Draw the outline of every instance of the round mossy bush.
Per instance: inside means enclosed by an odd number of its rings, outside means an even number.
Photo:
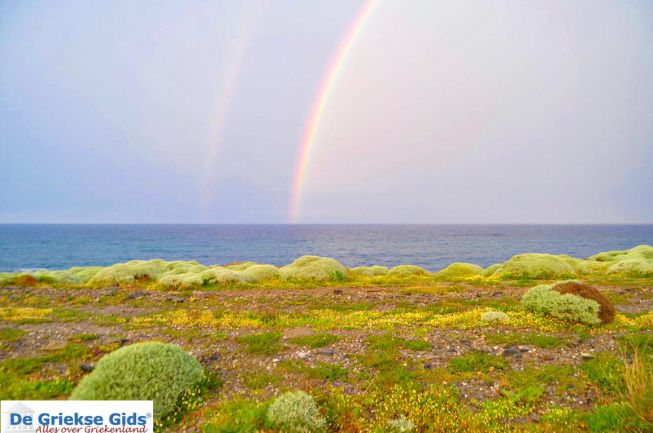
[[[299,258],[290,264],[280,268],[280,274],[282,278],[289,280],[318,280],[322,281],[331,280],[344,280],[347,276],[347,269],[341,263],[334,259],[316,256],[304,256]]]
[[[509,317],[506,313],[499,311],[486,311],[488,312],[484,312],[481,316],[481,321],[489,323],[492,323],[504,321],[509,319]]]
[[[515,279],[523,278],[538,279],[571,278],[576,277],[577,273],[573,265],[564,257],[547,254],[534,253],[515,255],[504,263],[500,268],[496,269],[493,275],[506,279]]]
[[[435,276],[439,279],[451,281],[463,280],[467,278],[474,277],[482,275],[485,270],[480,266],[469,263],[456,262],[435,273]]]
[[[136,343],[117,350],[103,357],[92,372],[82,380],[74,390],[70,398],[72,400],[153,400],[155,418],[159,419],[173,412],[178,401],[184,392],[201,383],[205,377],[202,367],[196,359],[177,346],[158,342]]]
[[[268,280],[273,279],[278,277],[280,273],[278,268],[272,265],[266,264],[254,264],[239,272],[249,281],[256,282],[264,280]]]
[[[326,421],[320,414],[319,408],[313,397],[302,391],[288,392],[277,397],[269,407],[266,416],[268,423],[282,432],[291,433],[310,433],[322,431],[326,428]]]
[[[427,270],[421,267],[413,265],[399,265],[394,267],[389,271],[388,275],[394,277],[402,277],[421,276],[425,276],[431,274]]]
[[[533,312],[551,316],[562,320],[582,323],[590,325],[597,325],[602,323],[599,317],[599,303],[594,300],[581,297],[571,293],[567,293],[563,294],[553,289],[553,285],[539,285],[528,290],[522,297],[522,303],[526,309]]]
[[[610,323],[614,321],[616,310],[612,303],[596,289],[592,287],[576,281],[568,281],[554,285],[552,289],[562,294],[571,294],[595,301],[599,304],[599,317],[602,323]]]
[[[388,274],[389,270],[386,266],[373,265],[375,266],[359,266],[351,269],[351,272],[355,274],[367,276],[371,277],[380,276],[384,276]]]

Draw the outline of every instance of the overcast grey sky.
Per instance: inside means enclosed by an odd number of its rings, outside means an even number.
[[[486,1],[378,0],[354,42],[328,98],[307,166],[298,213],[298,222],[483,223],[605,223],[653,222],[653,1]],[[321,82],[348,29],[364,4],[360,1],[57,1],[0,1],[0,222],[176,222],[288,223],[293,179],[301,139]]]

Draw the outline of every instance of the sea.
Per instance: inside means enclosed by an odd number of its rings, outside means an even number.
[[[107,265],[137,259],[194,260],[207,265],[247,261],[284,265],[303,255],[318,255],[336,258],[348,267],[375,264],[389,266],[413,264],[435,271],[457,261],[471,262],[485,267],[503,261],[518,253],[536,252],[586,257],[602,251],[630,248],[642,244],[653,245],[653,225],[88,225],[0,224],[0,272],[37,269],[64,269],[74,266]]]

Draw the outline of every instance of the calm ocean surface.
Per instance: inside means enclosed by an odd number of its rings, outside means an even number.
[[[106,265],[136,259],[195,260],[204,264],[225,264],[230,262],[250,260],[280,265],[288,263],[301,255],[312,254],[336,258],[348,266],[375,264],[390,266],[405,263],[419,265],[431,270],[437,270],[455,261],[465,261],[487,266],[523,252],[542,252],[583,257],[606,250],[625,249],[641,244],[653,244],[653,225],[354,225],[6,225],[0,225],[0,271],[40,268],[61,269],[73,266]]]

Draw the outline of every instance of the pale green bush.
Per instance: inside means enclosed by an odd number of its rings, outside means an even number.
[[[600,305],[595,301],[571,294],[562,294],[552,289],[553,285],[539,285],[528,290],[522,297],[522,303],[527,310],[541,314],[549,315],[558,319],[587,324],[592,325],[597,325],[601,323],[599,316]]]
[[[392,268],[388,273],[389,276],[397,277],[401,277],[422,276],[430,275],[430,273],[425,269],[421,267],[413,265],[400,265]]]
[[[167,263],[166,268],[167,269],[163,275],[165,276],[189,273],[199,273],[207,269],[207,267],[198,263],[194,261],[173,261]]]
[[[0,274],[0,286],[5,285],[11,284],[14,278],[14,273],[2,272]]]
[[[653,275],[653,262],[650,262],[643,258],[630,258],[632,259],[620,260],[610,265],[606,271],[610,274],[622,274],[630,276],[648,276]]]
[[[597,261],[589,260],[578,260],[576,268],[577,272],[582,275],[587,275],[606,274],[609,264],[609,263]]]
[[[483,271],[483,275],[486,276],[491,276],[495,274],[502,266],[503,265],[498,263],[496,264],[491,265]]]
[[[316,256],[304,256],[294,261],[292,264],[284,266],[279,270],[282,278],[289,280],[344,280],[347,276],[347,269],[335,259]]]
[[[573,266],[563,257],[547,254],[533,253],[517,255],[505,262],[501,267],[496,270],[494,274],[505,279],[517,279],[521,278],[542,279],[556,279],[572,278],[576,276],[576,272]]]
[[[39,269],[29,274],[41,281],[42,282],[52,284],[75,284],[79,282],[69,271],[65,270],[53,270]]]
[[[589,257],[588,260],[593,260],[607,262],[612,262],[621,260],[625,260],[633,258],[642,258],[648,260],[653,260],[653,246],[647,245],[640,245],[628,250],[603,252]]]
[[[325,430],[326,425],[326,421],[321,415],[318,406],[313,397],[302,391],[284,393],[275,399],[268,409],[266,418],[271,425],[286,433],[312,433]]]
[[[439,271],[434,274],[437,278],[448,281],[455,281],[482,275],[484,271],[482,267],[474,264],[466,263],[456,262]]]
[[[244,270],[240,272],[241,274],[246,280],[254,282],[273,279],[279,277],[280,273],[279,269],[273,265],[265,264],[255,264],[248,267]]]
[[[195,273],[185,273],[183,274],[177,274],[167,275],[160,278],[159,283],[164,289],[183,290],[188,290],[200,288],[204,285],[204,280],[201,274]]]
[[[236,271],[219,266],[212,266],[200,273],[200,275],[204,282],[209,285],[218,285],[240,283],[247,282],[246,277]]]
[[[181,395],[202,382],[205,378],[203,369],[197,360],[177,346],[156,342],[148,342],[135,344],[121,348],[103,357],[92,372],[82,379],[71,395],[70,400],[153,400],[155,417],[159,419],[173,412]]]
[[[390,420],[388,421],[388,425],[391,430],[396,432],[405,433],[412,432],[415,428],[415,423],[403,415],[398,418]]]
[[[484,322],[489,322],[491,323],[504,321],[509,319],[509,317],[506,313],[498,311],[490,311],[482,313],[480,320]]]
[[[622,274],[628,276],[653,276],[653,247],[646,245],[640,245],[628,250],[604,252],[590,257],[586,262],[598,264],[592,266],[605,266],[604,271],[610,274]]]
[[[389,269],[384,266],[375,265],[373,266],[361,266],[350,269],[353,273],[361,275],[373,277],[374,276],[383,276],[389,274]]]
[[[84,284],[91,280],[99,271],[103,269],[102,267],[98,266],[91,266],[87,267],[73,267],[69,269],[69,271],[73,278],[79,283]]]
[[[251,261],[247,261],[247,262],[238,263],[227,265],[226,264],[225,268],[236,271],[243,271],[254,265],[259,265],[255,262]]]
[[[166,262],[162,260],[157,259],[153,260],[135,260],[125,263],[116,264],[102,269],[93,276],[88,283],[93,284],[124,284],[131,283],[139,279],[145,279],[155,281],[165,274],[165,272],[169,270]]]

